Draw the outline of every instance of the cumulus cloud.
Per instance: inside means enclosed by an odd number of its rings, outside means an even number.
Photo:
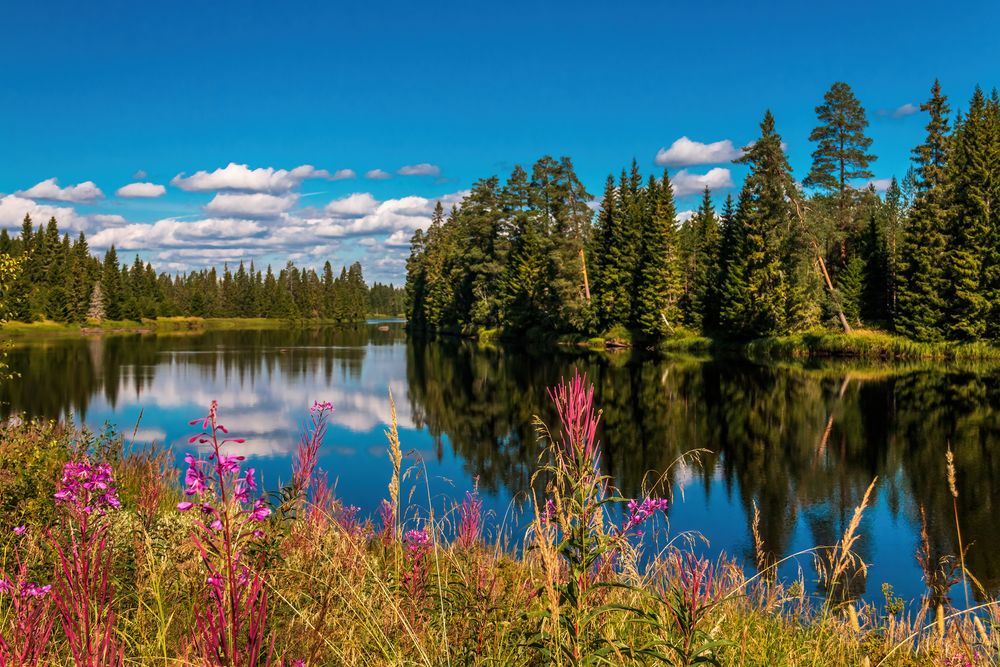
[[[726,163],[738,158],[742,155],[742,151],[734,145],[732,141],[728,139],[710,143],[704,143],[692,140],[685,136],[678,138],[669,148],[662,148],[657,152],[654,162],[660,166],[672,166],[677,167],[710,164]]]
[[[293,193],[286,194],[279,196],[262,193],[218,193],[205,207],[206,212],[223,217],[236,217],[263,218],[274,217],[292,208],[298,200],[298,196]]]
[[[92,180],[63,188],[59,186],[56,178],[49,178],[18,194],[28,198],[78,203],[91,203],[103,197],[103,193]]]
[[[397,172],[399,175],[406,176],[439,176],[441,173],[441,169],[436,165],[428,163],[420,163],[413,165],[407,165],[400,168]]]
[[[235,242],[246,243],[265,232],[266,228],[259,221],[238,219],[212,218],[193,221],[185,221],[169,218],[151,224],[135,223],[103,229],[91,237],[90,243],[93,247],[106,248],[113,244],[124,250],[141,250],[179,246],[196,246],[200,248],[210,248],[214,246],[233,246]]]
[[[412,235],[412,233],[402,229],[394,232],[384,241],[385,245],[391,247],[409,247]]]
[[[878,192],[883,192],[887,191],[891,184],[892,180],[891,178],[880,178],[876,179],[872,179],[866,182],[863,187],[865,189],[872,187]]]
[[[353,193],[345,197],[332,201],[323,209],[334,217],[343,218],[356,218],[371,214],[378,208],[378,201],[369,193]]]
[[[9,228],[20,228],[25,215],[29,215],[36,225],[47,222],[52,217],[56,218],[62,230],[78,230],[85,229],[88,225],[88,218],[81,216],[72,208],[40,204],[30,199],[13,194],[0,197],[0,227]]]
[[[913,115],[920,112],[920,107],[918,104],[907,102],[894,109],[882,109],[877,112],[879,116],[888,116],[897,119]]]
[[[166,188],[162,185],[149,182],[135,182],[126,185],[120,188],[116,192],[117,196],[129,198],[154,198],[159,197],[165,194]]]
[[[386,180],[391,178],[393,176],[391,174],[381,169],[376,168],[368,171],[365,175],[366,178],[374,180]]]
[[[90,220],[98,225],[103,226],[120,225],[127,224],[126,220],[123,216],[115,214],[97,214],[89,216]]]
[[[287,192],[299,186],[303,180],[312,178],[333,179],[334,175],[325,170],[317,169],[310,165],[302,165],[291,170],[275,169],[271,167],[251,169],[245,164],[231,163],[224,167],[211,172],[199,171],[189,176],[180,173],[172,179],[171,184],[184,190],[198,192],[225,190],[232,190],[248,192],[281,193]]]
[[[692,210],[687,210],[676,213],[675,220],[679,223],[683,223],[691,219],[696,215],[696,211]]]
[[[711,190],[733,187],[730,169],[717,167],[711,169],[705,174],[697,174],[691,173],[686,169],[682,169],[672,176],[671,180],[675,196],[681,197],[702,192],[707,187]]]
[[[356,174],[354,170],[345,168],[336,171],[330,175],[329,180],[334,181],[341,180],[352,179],[356,178]]]

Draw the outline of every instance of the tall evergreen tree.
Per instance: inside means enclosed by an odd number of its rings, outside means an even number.
[[[917,340],[932,341],[943,339],[946,331],[946,297],[948,286],[945,270],[947,258],[948,198],[946,182],[950,139],[947,98],[942,94],[939,82],[935,80],[929,101],[921,105],[921,110],[929,112],[926,141],[913,150],[916,176],[916,190],[915,199],[908,221],[908,227],[900,254],[900,269],[895,326],[898,331]]]
[[[655,199],[655,210],[643,226],[641,240],[642,250],[635,307],[636,313],[635,320],[640,333],[649,337],[658,338],[671,334],[680,323],[680,300],[683,292],[679,254],[679,243],[672,185],[665,171],[661,182],[652,195]]]

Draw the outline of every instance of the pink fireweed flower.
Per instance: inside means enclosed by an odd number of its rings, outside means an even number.
[[[17,526],[13,529],[13,533],[17,536],[21,536],[24,535],[28,528],[24,525],[19,525],[21,526]]]
[[[248,516],[251,520],[260,522],[266,519],[271,513],[270,509],[266,507],[262,499],[257,499],[254,503],[253,509]]]
[[[404,538],[404,542],[406,546],[406,550],[411,559],[418,560],[422,558],[430,549],[430,537],[425,530],[415,530],[406,531]]]
[[[316,400],[313,404],[310,410],[313,413],[332,411],[335,409],[332,403],[328,401],[321,401]]]
[[[0,593],[5,594],[10,594],[11,590],[11,584],[8,580],[4,578],[0,578]]]
[[[121,507],[114,484],[113,471],[109,464],[92,464],[86,459],[78,461],[70,461],[64,465],[58,491],[53,495],[57,502],[64,503],[85,514],[95,513],[100,516],[105,514],[108,509],[117,509]]]
[[[222,473],[237,473],[240,469],[240,462],[244,461],[246,457],[236,455],[232,456],[220,453],[218,457],[217,469]]]
[[[481,529],[481,519],[482,501],[479,497],[478,490],[466,492],[466,496],[459,509],[460,519],[458,530],[458,544],[464,548],[469,548],[478,540]]]
[[[622,526],[620,534],[624,534],[637,527],[651,517],[658,511],[666,512],[668,508],[668,503],[667,499],[647,497],[641,503],[634,499],[630,500],[627,504],[629,514]]]
[[[208,480],[203,468],[206,462],[196,458],[190,454],[185,454],[185,461],[188,465],[184,481],[186,487],[185,492],[186,495],[195,495],[203,493],[208,489]]]
[[[180,511],[188,511],[195,505],[191,502],[186,501],[178,503],[176,507]]]
[[[45,597],[51,590],[51,585],[43,585],[41,586],[32,582],[22,582],[21,587],[20,594],[22,598],[36,598],[40,599]]]
[[[581,375],[578,369],[574,369],[573,378],[568,382],[564,379],[555,387],[548,389],[549,396],[555,405],[560,424],[559,444],[564,454],[572,459],[587,461],[596,470],[599,465],[599,443],[596,438],[596,431],[602,415],[593,409],[594,386],[588,383],[585,374]]]

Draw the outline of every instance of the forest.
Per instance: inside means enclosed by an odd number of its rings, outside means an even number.
[[[298,268],[290,261],[276,275],[269,264],[263,272],[251,261],[248,267],[241,261],[235,273],[225,264],[221,273],[215,268],[173,275],[158,272],[137,255],[132,264],[120,263],[115,246],[109,247],[102,260],[91,254],[83,231],[75,241],[60,231],[55,217],[37,228],[26,215],[19,237],[11,238],[6,229],[0,231],[0,255],[11,256],[20,267],[5,299],[12,320],[27,322],[46,320],[74,324],[90,320],[129,320],[173,316],[304,319],[358,321],[375,314],[397,316],[403,312],[403,290],[390,284],[365,284],[361,264],[357,262],[335,274],[330,261],[326,261],[320,275],[313,268]]]
[[[867,113],[847,83],[834,83],[816,108],[817,125],[808,138],[814,145],[811,168],[801,183],[795,178],[774,118],[768,110],[760,124],[760,136],[744,148],[736,161],[749,171],[736,198],[728,195],[719,206],[708,188],[695,215],[679,223],[670,175],[643,177],[636,163],[608,178],[595,214],[588,205],[594,198],[579,181],[569,158],[542,157],[529,172],[518,165],[504,184],[496,176],[478,180],[462,203],[447,213],[438,205],[429,229],[414,233],[407,267],[406,310],[411,330],[468,333],[494,329],[513,334],[566,334],[620,336],[653,341],[693,331],[714,338],[751,339],[824,328],[876,327],[919,341],[1000,341],[1000,96],[976,88],[965,110],[954,113],[937,80],[921,110],[927,115],[926,136],[912,151],[912,167],[880,193],[875,187]]]

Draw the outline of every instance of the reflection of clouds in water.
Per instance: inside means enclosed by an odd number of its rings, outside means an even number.
[[[285,354],[280,359],[264,356],[236,371],[228,367],[224,356],[207,366],[196,363],[210,352],[164,354],[154,373],[146,373],[122,372],[115,401],[119,405],[185,411],[185,417],[191,419],[204,414],[212,400],[218,400],[221,420],[236,434],[273,437],[297,431],[308,418],[308,410],[314,400],[329,400],[336,406],[330,423],[358,433],[367,433],[388,422],[390,411],[388,393],[390,387],[396,400],[397,417],[400,428],[413,428],[405,378],[399,375],[405,371],[405,345],[346,348],[360,358],[341,358],[329,348],[309,348],[309,357],[291,360]],[[360,374],[349,373],[346,367],[347,362],[360,365]],[[279,451],[289,452],[296,446],[293,438]],[[293,353],[305,352],[305,348],[289,348]]]
[[[127,441],[132,441],[138,443],[151,443],[155,442],[159,444],[163,444],[167,437],[166,432],[158,428],[140,428],[134,432],[128,430],[123,434]]]

